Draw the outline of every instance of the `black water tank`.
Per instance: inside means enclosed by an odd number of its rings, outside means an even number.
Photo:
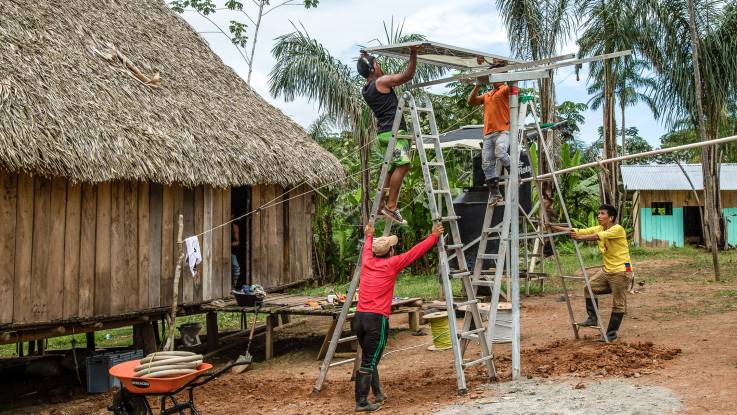
[[[473,158],[473,186],[464,190],[453,202],[456,214],[461,217],[458,223],[463,243],[467,244],[480,236],[488,198],[488,191],[484,184],[484,177],[481,167],[481,157],[478,155]],[[530,212],[532,205],[531,183],[527,182],[520,185],[519,197],[521,205],[526,212]],[[531,177],[531,167],[528,155],[524,151],[520,157],[520,177],[525,178]],[[464,251],[469,269],[473,269],[477,254],[478,244]],[[491,226],[495,226],[502,221],[504,213],[504,207],[495,208]],[[498,248],[498,241],[488,241],[486,253],[496,253]],[[493,265],[493,260],[485,260],[484,269]],[[450,266],[457,269],[457,263]]]

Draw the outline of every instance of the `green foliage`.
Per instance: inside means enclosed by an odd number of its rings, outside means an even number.
[[[229,29],[232,34],[231,42],[235,45],[243,48],[247,45],[248,38],[246,34],[247,25],[241,22],[231,20],[230,22]]]
[[[225,0],[224,7],[218,8],[213,0],[173,0],[168,5],[179,14],[188,11],[193,11],[199,14],[217,29],[219,33],[227,37],[247,64],[248,70],[246,81],[250,83],[255,57],[255,52],[258,35],[265,17],[276,9],[286,6],[303,5],[306,9],[315,8],[319,4],[319,0],[286,0],[272,6],[270,0],[254,0],[248,5],[254,8],[250,12],[244,8],[243,2],[235,0]],[[222,9],[227,13],[234,14],[241,18],[244,17],[253,24],[250,39],[247,31],[249,27],[245,20],[230,19],[227,31],[208,16]],[[245,49],[250,40],[251,45],[250,52]]]
[[[660,138],[661,147],[666,148],[699,142],[699,140],[696,129],[692,125],[689,119],[686,119],[676,122],[673,129]],[[733,135],[737,135],[737,102],[731,102],[727,104],[726,114],[719,126],[719,136],[724,137]],[[692,149],[692,150],[663,154],[658,157],[658,162],[663,163],[671,163],[677,160],[688,163],[700,163],[701,159],[701,153],[699,149]],[[721,162],[733,163],[737,162],[737,144],[731,143],[720,145],[720,150],[722,154]]]
[[[637,51],[650,62],[655,72],[657,87],[651,91],[652,100],[661,109],[660,118],[670,126],[685,118],[690,119],[693,126],[697,124],[694,76],[694,64],[690,47],[692,38],[688,10],[688,0],[641,0],[635,2],[637,11],[630,34],[634,39],[634,44]],[[699,66],[702,78],[704,111],[710,136],[714,136],[729,102],[734,102],[737,91],[737,49],[737,6],[731,1],[709,0],[693,0],[700,52]]]
[[[625,129],[625,139],[626,153],[629,154],[639,153],[653,150],[652,146],[641,136],[637,127],[630,127]],[[599,135],[598,139],[591,144],[584,152],[584,160],[587,162],[594,161],[602,158],[603,138],[603,129],[599,126],[598,131]],[[649,159],[635,159],[623,163],[628,164],[646,164],[653,161]],[[621,145],[617,145],[617,151],[619,155],[622,152]],[[622,131],[618,128],[615,134],[620,135]]]
[[[588,108],[588,105],[584,103],[578,103],[570,101],[565,101],[557,106],[556,111],[559,120],[567,122],[564,128],[560,130],[560,138],[563,143],[567,143],[574,149],[583,149],[584,145],[577,137],[580,132],[580,128],[579,125],[585,122],[585,118],[583,114]]]

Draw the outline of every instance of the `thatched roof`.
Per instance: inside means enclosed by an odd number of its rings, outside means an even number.
[[[219,186],[262,184],[292,185],[307,180],[312,184],[334,180],[344,175],[339,162],[308,137],[302,128],[259,96],[211,51],[206,42],[160,0],[2,0],[2,17],[0,21],[0,169],[13,172],[22,171],[39,175],[67,177],[75,181],[90,182],[124,179],[191,185],[208,184]],[[155,78],[157,71],[160,75],[160,86]]]

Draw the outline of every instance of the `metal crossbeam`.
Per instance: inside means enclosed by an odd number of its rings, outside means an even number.
[[[571,60],[548,64],[538,64],[527,67],[528,71],[521,71],[509,72],[519,74],[516,79],[510,79],[509,81],[533,80],[538,79],[540,71],[548,71],[568,66],[577,65],[601,60],[617,58],[618,57],[627,56],[631,54],[631,50],[622,51],[599,55],[591,57]],[[490,82],[495,82],[494,79],[498,79],[493,75],[508,71],[512,64],[504,67],[495,68],[457,75],[453,77],[439,79],[422,83],[410,85],[410,88],[416,88],[448,83],[449,82],[460,80],[471,80],[485,76],[490,76]]]

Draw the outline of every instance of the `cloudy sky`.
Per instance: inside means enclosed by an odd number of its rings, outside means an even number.
[[[303,99],[287,102],[280,98],[272,98],[268,91],[268,74],[275,62],[270,51],[275,37],[293,31],[292,22],[303,25],[311,36],[319,41],[336,57],[353,66],[359,45],[369,44],[374,39],[383,37],[383,21],[404,22],[404,33],[423,33],[429,40],[499,54],[510,55],[505,30],[492,0],[374,0],[370,1],[348,0],[321,0],[318,8],[306,10],[300,6],[282,7],[265,16],[259,34],[251,83],[254,89],[265,98],[304,126],[308,126],[318,115],[317,107]],[[212,32],[216,30],[211,23],[194,13],[186,11],[183,16],[199,33],[207,40],[214,51],[243,78],[247,77],[248,68],[244,60],[225,36]],[[577,83],[573,68],[562,68],[556,72],[557,102],[568,100],[587,103],[585,72]],[[664,130],[645,105],[627,108],[626,117],[627,125],[639,127],[641,135],[656,147]],[[586,111],[586,121],[582,128],[580,139],[589,143],[597,138],[597,129],[601,124],[601,111]],[[245,16],[225,10],[209,16],[222,27],[227,29],[230,19],[246,20]],[[563,53],[575,52],[577,47],[573,43],[563,49]],[[253,4],[244,0],[245,5],[255,11]]]

